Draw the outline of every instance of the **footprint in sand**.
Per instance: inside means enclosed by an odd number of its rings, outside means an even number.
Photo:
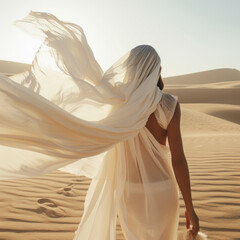
[[[38,199],[38,201],[37,201],[39,205],[38,210],[37,208],[37,213],[41,214],[45,214],[49,217],[54,218],[62,217],[65,216],[65,211],[58,206],[53,200],[45,198],[40,198],[42,199]]]
[[[66,187],[59,189],[61,190],[57,191],[58,194],[62,194],[62,195],[70,197],[75,196],[76,196],[76,194],[73,188],[74,184],[72,183],[68,184]]]

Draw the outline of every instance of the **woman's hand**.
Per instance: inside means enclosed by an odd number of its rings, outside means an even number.
[[[190,227],[190,223],[192,223],[192,230],[190,230],[194,237],[196,237],[199,230],[199,220],[197,215],[194,210],[194,208],[192,211],[188,212],[186,208],[185,212],[186,222],[186,228],[189,229]]]

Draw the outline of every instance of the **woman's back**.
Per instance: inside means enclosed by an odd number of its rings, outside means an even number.
[[[149,118],[147,122],[146,127],[151,133],[160,144],[165,145],[166,145],[167,131],[160,126],[159,125],[154,113],[152,113]]]
[[[166,93],[163,93],[163,95],[155,111],[150,115],[148,120],[146,124],[146,127],[160,144],[165,145],[166,145],[167,133],[167,128],[174,114],[177,103],[177,97]]]
[[[134,139],[128,140],[123,142],[125,150],[124,157],[120,160],[125,162],[126,166],[126,180],[123,193],[120,202],[118,212],[121,226],[127,240],[144,240],[148,239],[155,240],[166,239],[173,240],[177,240],[177,233],[179,214],[179,195],[178,188],[171,164],[169,150],[168,146],[166,146],[167,126],[172,117],[177,103],[177,99],[170,95],[164,93],[155,111],[150,116],[145,126]]]

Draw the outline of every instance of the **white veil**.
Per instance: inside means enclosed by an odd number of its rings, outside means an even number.
[[[64,170],[91,177],[95,176],[103,158],[111,148],[121,141],[133,138],[146,123],[150,114],[154,112],[162,96],[162,92],[157,86],[160,69],[160,59],[157,53],[151,46],[145,45],[138,46],[127,53],[104,73],[94,57],[82,29],[77,25],[61,21],[51,14],[38,12],[30,12],[28,16],[22,20],[16,22],[16,25],[42,38],[43,42],[34,59],[30,71],[9,78],[4,75],[0,75],[0,169],[0,179],[6,179],[38,176],[63,167]]]

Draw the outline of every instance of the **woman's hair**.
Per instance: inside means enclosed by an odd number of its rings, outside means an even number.
[[[164,86],[164,83],[163,83],[161,75],[160,74],[159,79],[157,85],[160,89],[161,90],[163,90]]]

